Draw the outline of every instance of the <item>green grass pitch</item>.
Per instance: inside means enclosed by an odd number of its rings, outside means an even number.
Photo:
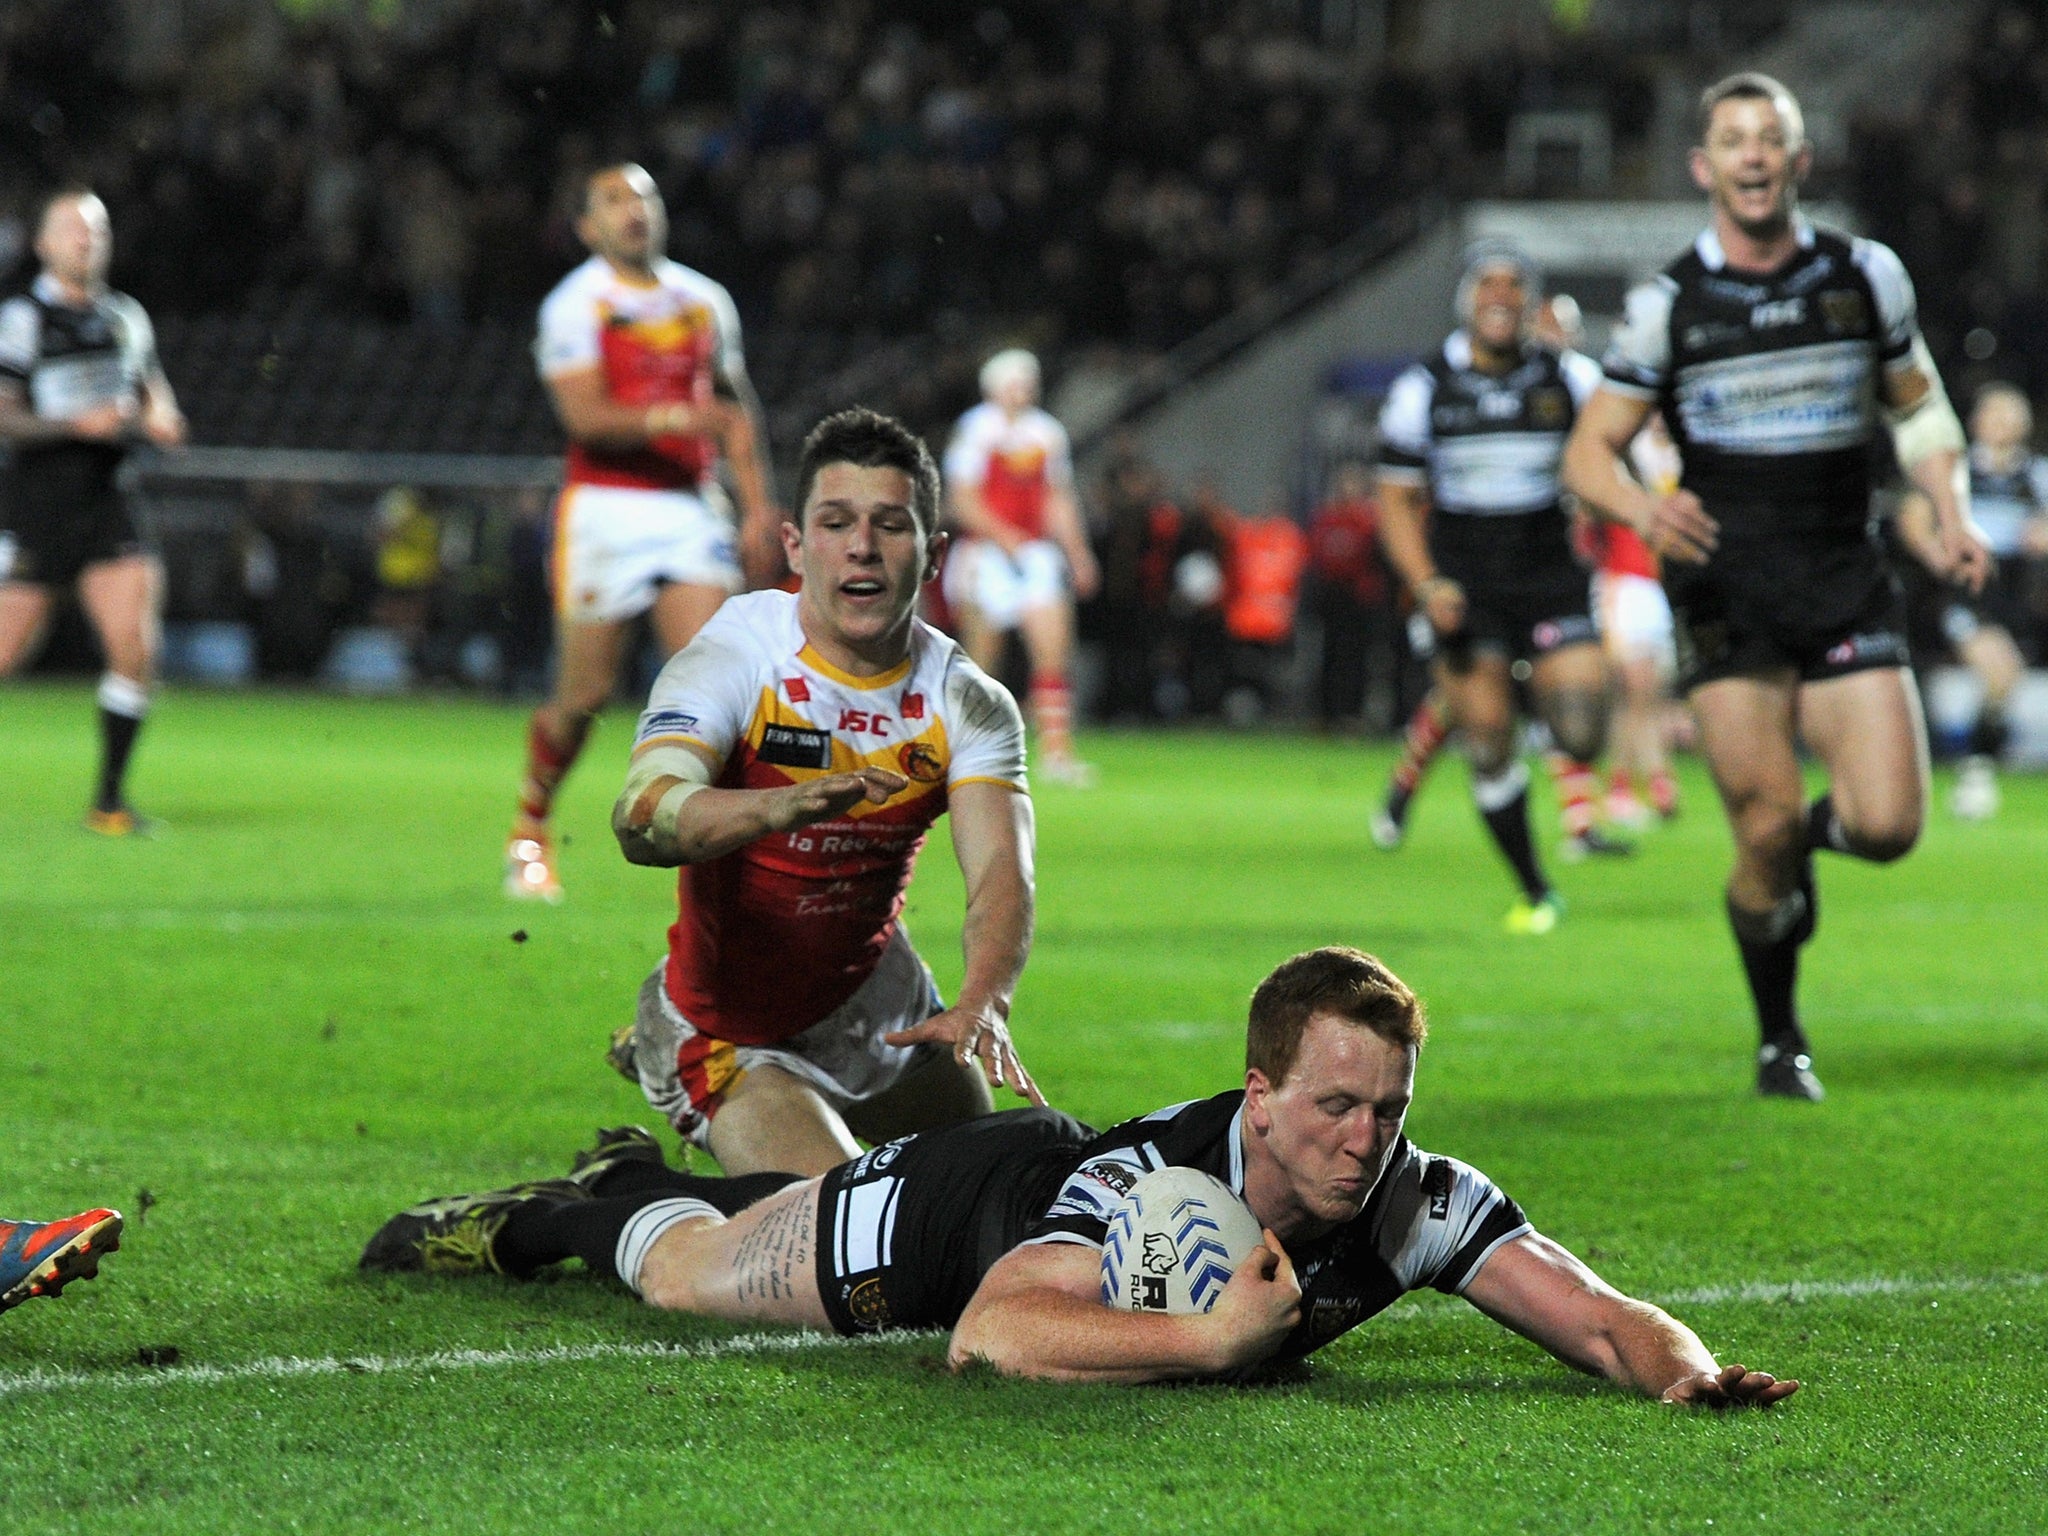
[[[847,1346],[663,1318],[575,1272],[531,1285],[360,1279],[352,1266],[367,1233],[413,1198],[559,1172],[595,1126],[650,1117],[599,1054],[660,948],[672,883],[618,859],[604,822],[628,727],[609,718],[564,799],[566,905],[512,907],[496,888],[522,724],[513,709],[468,702],[171,694],[142,742],[135,793],[170,829],[156,842],[101,843],[78,828],[94,750],[87,690],[38,684],[0,693],[0,1211],[45,1216],[105,1201],[129,1212],[129,1234],[98,1280],[0,1318],[0,1513],[8,1530],[954,1531],[2042,1530],[2048,1511],[2048,782],[2013,778],[1997,822],[1962,826],[1937,806],[1922,848],[1891,870],[1830,861],[1803,993],[1827,1104],[1760,1103],[1749,1091],[1751,1027],[1719,905],[1728,836],[1698,773],[1684,815],[1631,861],[1559,869],[1570,915],[1546,940],[1501,933],[1510,886],[1482,840],[1456,764],[1440,767],[1398,856],[1370,847],[1363,814],[1388,758],[1354,744],[1255,736],[1094,736],[1101,786],[1040,793],[1040,937],[1018,1004],[1018,1038],[1054,1102],[1100,1124],[1237,1081],[1244,996],[1274,960],[1323,941],[1379,951],[1426,996],[1434,1019],[1410,1133],[1488,1170],[1551,1232],[1628,1290],[1669,1302],[1720,1354],[1809,1383],[1772,1415],[1682,1416],[1576,1376],[1450,1299],[1414,1298],[1322,1353],[1306,1378],[1270,1388],[1082,1389],[948,1375],[936,1337]],[[958,979],[959,880],[941,835],[926,854],[909,921],[945,985]],[[179,1363],[145,1368],[137,1351],[168,1346]]]

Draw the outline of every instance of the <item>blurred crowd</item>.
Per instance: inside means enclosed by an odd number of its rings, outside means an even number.
[[[1167,348],[1395,207],[1467,191],[1521,106],[1614,104],[1625,132],[1645,119],[1649,95],[1625,62],[1538,29],[1506,40],[1482,69],[1428,79],[1365,63],[1332,28],[1362,9],[1295,0],[1026,0],[966,6],[935,0],[434,0],[12,0],[0,10],[0,203],[16,215],[0,244],[18,250],[33,189],[60,175],[91,180],[109,200],[119,238],[115,279],[160,313],[194,313],[311,292],[322,306],[450,327],[468,315],[528,320],[539,297],[580,256],[570,224],[586,171],[620,157],[647,163],[670,201],[674,254],[735,288],[770,399],[907,334],[926,338],[930,354],[895,380],[907,418],[931,427],[963,404],[976,352],[993,331],[1052,353],[1092,343],[1145,352]]]
[[[1894,246],[1915,278],[1924,331],[1957,399],[1965,401],[1992,378],[2018,383],[2036,401],[2048,396],[2048,7],[2039,0],[2003,0],[1986,10],[1960,59],[1939,79],[1926,102],[1872,110],[1854,124],[1849,155],[1851,192],[1870,234]]]

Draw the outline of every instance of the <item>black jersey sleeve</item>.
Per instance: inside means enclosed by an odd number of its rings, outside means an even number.
[[[1502,1245],[1533,1230],[1519,1206],[1480,1171],[1462,1162],[1416,1150],[1398,1170],[1377,1224],[1377,1247],[1405,1290],[1429,1287],[1459,1295],[1488,1257]]]

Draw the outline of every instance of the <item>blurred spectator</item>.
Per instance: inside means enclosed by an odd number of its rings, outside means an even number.
[[[986,335],[1015,336],[1052,355],[1088,339],[1148,351],[1171,346],[1391,209],[1473,188],[1519,106],[1608,103],[1624,138],[1641,127],[1647,72],[1584,34],[1518,29],[1477,69],[1438,79],[1360,65],[1346,28],[1317,6],[1041,0],[978,8],[908,0],[446,0],[398,5],[231,0],[186,5],[14,0],[0,8],[0,205],[20,204],[37,185],[84,175],[100,186],[127,237],[115,282],[171,315],[240,307],[288,290],[316,287],[328,308],[447,327],[468,314],[525,323],[546,286],[576,259],[567,217],[587,170],[618,157],[647,163],[674,209],[674,256],[735,281],[765,395],[778,403],[908,334],[918,355],[889,376],[899,400],[860,391],[930,431],[960,408]]]
[[[416,652],[432,616],[434,595],[441,578],[440,520],[418,492],[408,487],[395,487],[380,496],[376,510],[378,595],[372,609],[373,623],[402,637],[409,649]]]
[[[1224,519],[1224,570],[1223,623],[1232,646],[1229,711],[1234,723],[1247,723],[1270,711],[1280,691],[1280,671],[1293,645],[1304,571],[1308,561],[1308,541],[1303,531],[1277,500],[1258,516]]]
[[[1307,529],[1312,609],[1321,623],[1322,649],[1316,712],[1325,728],[1349,727],[1362,722],[1371,676],[1398,667],[1394,614],[1386,565],[1379,547],[1379,509],[1371,494],[1370,471],[1354,461],[1338,467],[1327,499],[1313,512]]]

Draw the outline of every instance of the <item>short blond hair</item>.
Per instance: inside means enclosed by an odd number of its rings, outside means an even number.
[[[1699,141],[1704,146],[1711,126],[1714,112],[1723,102],[1740,99],[1757,99],[1769,101],[1777,111],[1786,130],[1788,146],[1796,150],[1806,143],[1803,112],[1794,95],[1778,79],[1756,71],[1744,71],[1726,77],[1706,88],[1700,99],[1698,118]]]

